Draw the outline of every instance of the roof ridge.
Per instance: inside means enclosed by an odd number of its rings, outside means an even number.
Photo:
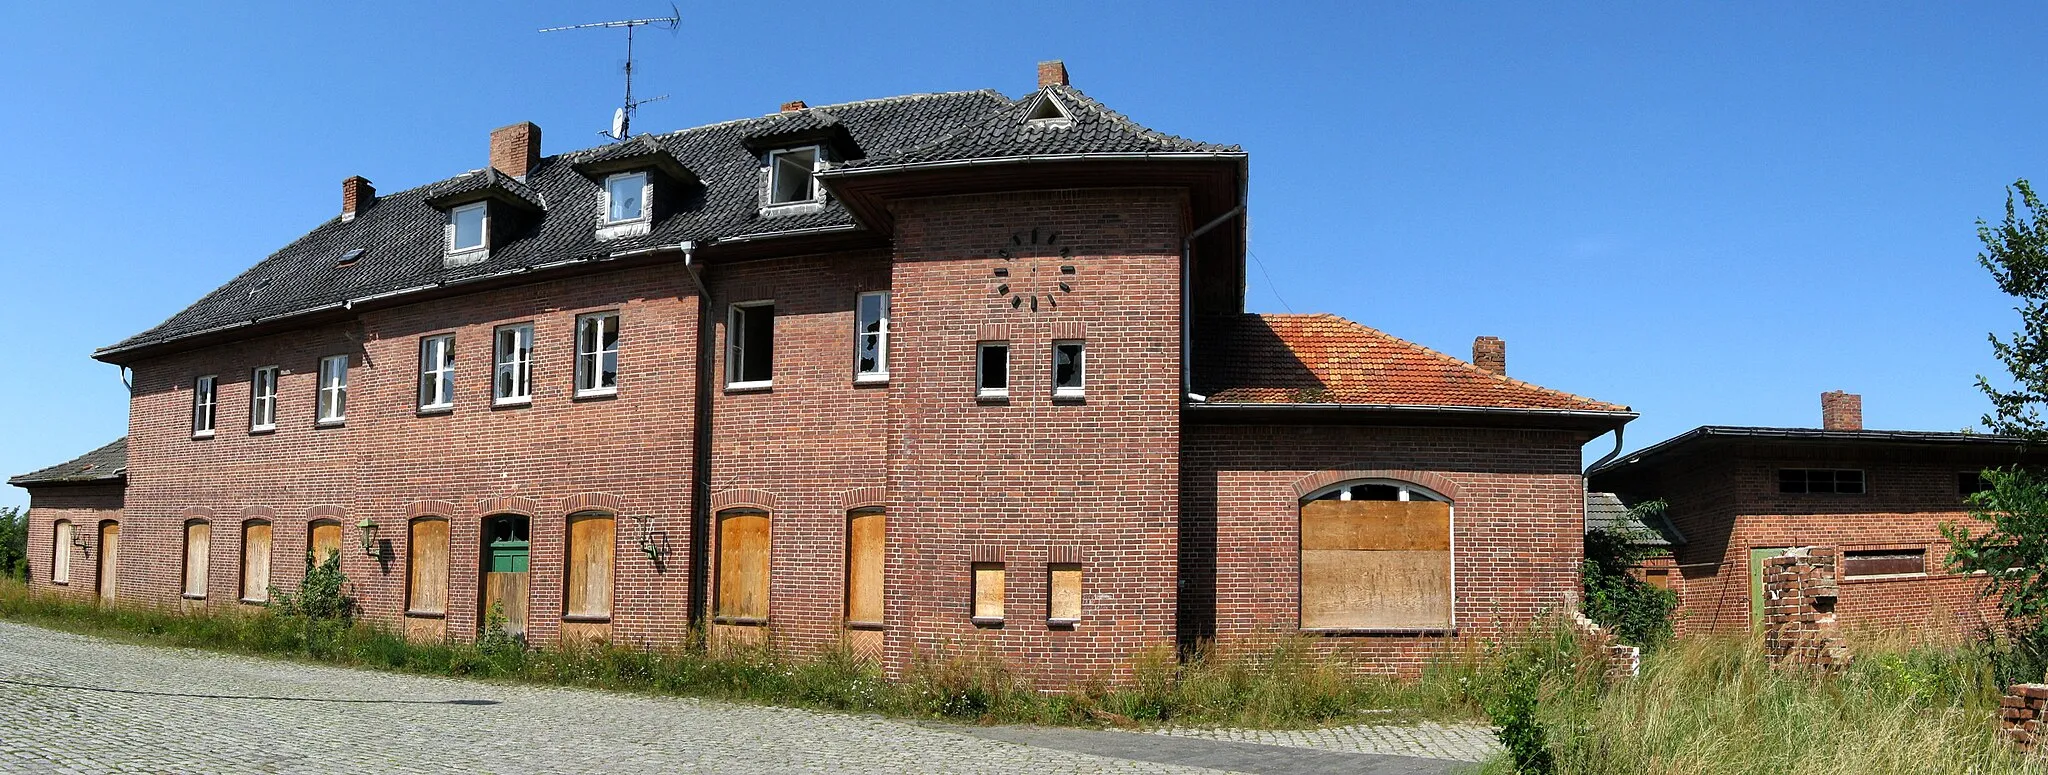
[[[1333,313],[1318,312],[1314,313],[1287,313],[1302,317],[1328,317],[1358,329],[1420,352],[1475,375],[1490,377],[1499,382],[1577,401],[1625,410],[1626,406],[1612,403],[1536,384],[1483,369],[1470,362]],[[1253,313],[1265,317],[1270,313]]]
[[[1043,88],[1040,92],[1068,93],[1114,123],[1147,139],[1160,144],[1169,144],[1175,141],[1219,148],[1237,148],[1237,146],[1225,146],[1167,133],[1148,127],[1109,107],[1104,103],[1089,96],[1076,87],[1063,84],[1054,84]]]

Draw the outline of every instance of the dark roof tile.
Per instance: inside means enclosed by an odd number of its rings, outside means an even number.
[[[57,484],[76,484],[125,480],[127,460],[126,438],[124,437],[70,461],[33,472],[12,477],[8,480],[9,484],[26,487]]]

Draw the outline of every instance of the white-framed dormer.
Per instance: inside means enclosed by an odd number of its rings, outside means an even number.
[[[817,174],[832,166],[823,145],[806,145],[770,150],[766,155],[759,188],[762,216],[772,216],[815,212],[823,208],[826,194]]]
[[[477,263],[488,259],[490,247],[491,215],[488,201],[478,201],[452,207],[447,212],[447,220],[445,228],[445,265],[453,267]]]
[[[646,235],[651,230],[654,193],[653,177],[645,170],[632,170],[607,175],[602,182],[601,205],[596,237],[602,240]]]

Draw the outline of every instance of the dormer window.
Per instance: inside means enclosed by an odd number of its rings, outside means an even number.
[[[773,151],[769,157],[770,178],[769,185],[769,206],[806,203],[818,201],[822,197],[815,174],[819,165],[819,147],[810,147]]]
[[[648,177],[644,171],[611,175],[605,180],[606,208],[606,223],[613,224],[641,220],[648,216],[646,193]]]
[[[458,253],[485,249],[487,202],[478,202],[453,208],[450,212],[451,237],[448,253]]]

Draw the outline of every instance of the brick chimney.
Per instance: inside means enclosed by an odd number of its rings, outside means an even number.
[[[1063,86],[1070,85],[1067,69],[1062,60],[1052,60],[1038,63],[1038,88],[1042,89],[1055,84]]]
[[[521,122],[493,130],[491,134],[490,153],[490,163],[492,168],[523,181],[540,159],[541,129],[531,122]]]
[[[1491,373],[1505,375],[1506,371],[1505,342],[1497,337],[1481,336],[1474,340],[1472,362],[1481,370]]]
[[[780,107],[780,112],[793,112],[805,110],[809,106],[802,100],[795,100],[783,103]]]
[[[369,208],[375,201],[376,193],[371,181],[359,176],[352,176],[343,180],[343,206],[341,218],[344,222],[351,221],[363,211]]]
[[[1861,431],[1863,427],[1861,396],[1838,390],[1821,393],[1823,429],[1834,431]]]

